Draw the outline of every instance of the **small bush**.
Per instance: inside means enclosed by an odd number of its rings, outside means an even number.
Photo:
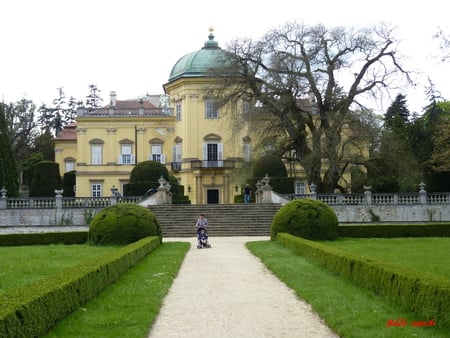
[[[123,203],[107,207],[95,215],[90,224],[89,231],[89,242],[96,244],[128,244],[149,236],[158,236],[162,238],[160,225],[153,213],[145,207],[129,203]]]
[[[312,240],[335,240],[338,236],[338,219],[333,209],[321,201],[306,199],[301,199],[292,201],[281,207],[275,215],[272,222],[271,235],[273,241],[279,233],[288,233],[294,236]]]

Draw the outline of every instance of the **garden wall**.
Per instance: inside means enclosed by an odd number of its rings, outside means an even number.
[[[450,221],[450,209],[448,204],[420,205],[410,204],[412,205],[373,205],[369,206],[365,205],[330,205],[335,211],[338,217],[339,223],[358,223],[385,222],[437,222]],[[0,226],[4,226],[8,225],[12,226],[67,225],[83,225],[87,224],[87,219],[103,208],[64,208],[60,209],[52,208],[47,209],[0,209]]]

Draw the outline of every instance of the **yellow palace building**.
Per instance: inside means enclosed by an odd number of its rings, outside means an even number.
[[[110,104],[90,113],[80,108],[77,113],[76,124],[67,126],[55,140],[55,160],[59,165],[62,176],[67,171],[76,170],[76,197],[101,196],[110,196],[112,187],[118,188],[122,194],[124,184],[128,183],[131,171],[136,164],[148,160],[154,160],[166,165],[170,173],[178,179],[179,184],[184,185],[186,194],[193,204],[221,203],[233,203],[234,195],[241,193],[239,188],[242,182],[232,174],[242,161],[250,160],[250,137],[245,126],[241,127],[240,136],[232,135],[227,125],[223,106],[219,108],[217,98],[211,95],[211,87],[218,81],[208,72],[223,53],[211,32],[203,47],[199,50],[181,57],[173,67],[168,81],[164,86],[165,95],[138,100],[118,100],[115,92],[110,92]]]
[[[75,123],[66,127],[55,139],[55,161],[59,164],[61,175],[71,170],[76,170],[76,187],[75,192],[77,197],[99,197],[111,195],[111,188],[117,188],[122,195],[124,184],[128,183],[131,171],[136,164],[149,160],[157,161],[163,164],[185,189],[185,193],[193,204],[222,204],[233,203],[235,195],[241,194],[241,186],[251,175],[244,164],[255,154],[264,150],[256,151],[252,138],[251,118],[248,118],[248,106],[243,102],[231,105],[220,106],[218,97],[214,94],[221,79],[214,76],[211,70],[218,67],[225,53],[214,39],[211,31],[202,48],[179,59],[171,70],[168,82],[163,85],[165,95],[129,100],[118,100],[115,92],[111,92],[109,104],[99,109],[89,112],[79,108]],[[308,193],[308,185],[303,168],[299,164],[287,161],[286,165],[290,176],[295,177],[294,190],[296,194]],[[350,182],[350,174],[346,172],[344,186]],[[242,121],[237,129],[230,120]]]

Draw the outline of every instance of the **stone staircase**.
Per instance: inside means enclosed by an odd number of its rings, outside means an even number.
[[[191,237],[196,236],[196,230],[195,225],[198,217],[202,212],[208,220],[208,233],[210,237],[237,236],[270,236],[271,226],[272,220],[275,214],[280,208],[280,204],[209,204],[207,205],[152,205],[148,207],[155,215],[160,223],[162,229],[163,237]]]

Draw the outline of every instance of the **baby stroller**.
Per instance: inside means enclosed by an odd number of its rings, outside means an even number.
[[[200,227],[197,230],[197,236],[198,242],[197,247],[198,249],[207,248],[211,248],[211,246],[209,242],[208,241],[208,236],[206,228]]]

